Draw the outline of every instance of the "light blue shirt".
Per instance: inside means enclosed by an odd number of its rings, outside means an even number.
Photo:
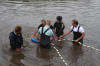
[[[50,29],[44,34],[51,37],[55,36],[54,35],[52,29]],[[43,33],[49,28],[50,28],[47,24],[45,27],[44,25],[43,32]],[[40,35],[42,32],[42,28],[41,26],[38,32]]]

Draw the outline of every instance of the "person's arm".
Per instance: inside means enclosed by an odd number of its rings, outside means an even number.
[[[36,39],[39,40],[40,40],[39,36],[42,32],[42,27],[40,27],[36,35]]]
[[[42,25],[40,24],[36,29],[32,36],[32,37],[37,36],[35,35],[39,32],[38,31]]]
[[[62,38],[68,35],[73,31],[71,30],[69,30],[69,31],[64,34],[65,35],[60,36],[60,38]]]
[[[23,41],[23,36],[21,40],[22,41],[21,44],[21,49],[24,50]]]
[[[82,34],[79,38],[75,40],[75,42],[79,42],[83,37],[84,39],[85,33],[85,32],[83,28],[84,27],[80,27],[80,30],[79,30]]]
[[[53,27],[54,38],[56,38],[56,29],[55,31],[56,27],[56,22]]]
[[[56,23],[54,23],[53,27],[55,30],[56,26]]]
[[[38,27],[33,34],[32,37],[36,36],[36,35],[38,32]]]
[[[39,35],[39,33],[37,33],[36,38],[38,40],[40,40]]]
[[[22,34],[20,34],[21,46],[23,46],[23,39]]]
[[[56,33],[55,29],[52,29],[52,30],[54,34],[54,38],[56,38]]]
[[[76,42],[80,41],[83,37],[84,39],[85,33],[86,32],[82,32],[82,35],[76,40],[74,41]]]
[[[23,42],[23,38],[21,33],[21,49],[24,50]]]
[[[13,33],[10,33],[9,37],[10,43],[11,44],[15,44],[14,36]]]
[[[18,45],[16,41],[15,42],[15,37],[12,31],[9,36],[10,44],[11,48],[16,48],[16,45]]]
[[[50,40],[53,40],[55,35],[53,31],[54,30],[50,30],[50,38],[51,36]]]

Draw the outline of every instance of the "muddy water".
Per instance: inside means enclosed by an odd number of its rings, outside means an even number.
[[[81,26],[82,25],[85,29],[86,35],[84,39],[84,44],[91,46],[95,46],[96,48],[100,49],[100,38],[99,36],[100,32],[99,28],[100,30],[99,24],[100,26],[100,0],[47,0],[49,1],[45,0],[0,0],[0,66],[65,66],[65,65],[60,58],[54,49],[45,49],[41,48],[36,44],[31,42],[29,39],[32,33],[40,23],[41,19],[49,19],[52,21],[52,25],[55,22],[56,16],[61,15],[63,16],[63,22],[65,23],[66,27],[65,31],[66,31],[70,28],[72,19],[78,19]],[[67,41],[58,42],[56,46],[56,47],[60,52],[64,58],[67,62],[69,66],[100,66],[100,52],[98,52],[89,48],[83,47],[84,46],[75,45],[71,42],[66,40]],[[12,31],[15,25],[22,25],[23,29],[23,33],[24,39],[25,50],[20,52],[15,52],[10,50],[9,42],[8,38],[10,30],[11,31]],[[73,39],[72,38],[72,34],[71,34],[65,38]]]

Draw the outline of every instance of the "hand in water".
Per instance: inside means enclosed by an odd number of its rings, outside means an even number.
[[[21,49],[24,50],[24,46],[21,46]]]
[[[16,48],[17,53],[19,51],[21,50],[18,48]]]
[[[64,36],[62,35],[61,34],[60,39],[63,39]]]
[[[54,34],[54,38],[57,39],[57,36],[55,35]]]
[[[74,42],[78,43],[79,40],[74,40]]]
[[[34,36],[35,35],[32,35],[32,39]]]

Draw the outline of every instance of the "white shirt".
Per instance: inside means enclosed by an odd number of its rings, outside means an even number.
[[[55,36],[54,35],[52,29],[50,29],[46,32],[46,36],[47,35],[51,37]],[[44,27],[43,32],[44,32],[49,28],[51,28],[47,25],[45,26]],[[41,26],[38,32],[40,35],[42,32],[42,28]]]
[[[74,33],[75,32],[77,32],[78,30],[79,24],[77,27],[74,27],[74,30],[73,27],[72,25],[71,27],[71,31],[73,28]],[[85,32],[83,27],[80,26],[79,30],[80,34],[81,33]]]

